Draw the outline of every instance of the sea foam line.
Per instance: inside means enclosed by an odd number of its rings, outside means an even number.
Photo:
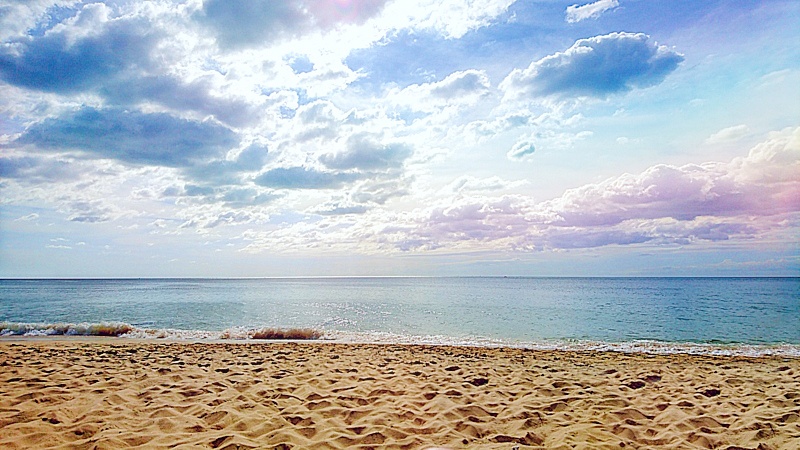
[[[319,340],[336,343],[375,344],[438,345],[497,348],[504,347],[537,350],[562,351],[589,351],[654,354],[681,354],[719,356],[744,356],[753,357],[774,356],[800,358],[800,345],[779,343],[775,344],[750,344],[736,343],[726,344],[640,340],[627,342],[608,342],[585,340],[544,340],[536,342],[515,341],[474,336],[468,337],[457,337],[441,335],[407,335],[383,332],[349,332],[334,330],[319,330],[304,328],[258,328],[234,327],[221,331],[141,328],[122,322],[82,323],[75,324],[67,323],[18,323],[0,322],[0,337],[73,336],[98,336],[139,339],[158,339],[200,341],[231,340],[237,341],[273,339],[296,340]]]
[[[348,332],[328,331],[324,336],[337,342],[356,343],[372,343],[426,345],[444,345],[478,347],[503,347],[550,351],[587,351],[654,354],[682,354],[716,356],[742,356],[753,357],[776,356],[800,358],[800,345],[783,343],[769,344],[749,344],[741,343],[721,344],[686,342],[668,342],[648,340],[640,340],[625,342],[611,342],[584,340],[545,340],[534,342],[517,341],[479,337],[454,337],[438,335],[414,336],[380,332]]]

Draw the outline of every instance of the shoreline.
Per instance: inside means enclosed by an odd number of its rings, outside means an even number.
[[[358,345],[385,345],[432,346],[498,349],[504,348],[525,350],[563,352],[606,352],[626,354],[719,356],[736,357],[775,357],[800,358],[800,344],[778,343],[728,343],[674,342],[651,340],[636,340],[624,342],[613,342],[582,340],[548,340],[537,342],[525,342],[483,338],[456,338],[445,336],[408,336],[379,333],[320,332],[321,337],[308,339],[252,338],[242,334],[237,337],[215,337],[228,331],[219,332],[203,331],[199,337],[190,330],[151,330],[147,333],[136,333],[113,336],[89,334],[0,334],[0,342],[52,341],[156,343],[197,344],[235,344],[304,343]]]
[[[0,340],[0,446],[7,448],[176,447],[247,448],[499,448],[570,448],[574,445],[596,448],[636,448],[641,447],[790,449],[800,436],[800,359],[791,357],[760,357],[604,352],[397,344],[364,344],[317,341],[241,341],[199,342],[58,336]]]

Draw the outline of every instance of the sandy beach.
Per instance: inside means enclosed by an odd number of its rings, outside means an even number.
[[[497,448],[664,448],[797,449],[800,445],[800,359],[767,357],[759,358],[529,351],[520,349],[318,343],[191,343],[105,339],[63,340],[0,340],[0,447],[12,449],[53,448],[351,448]]]

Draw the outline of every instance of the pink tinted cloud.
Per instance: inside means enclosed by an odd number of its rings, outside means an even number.
[[[470,241],[483,244],[490,242],[516,249],[581,248],[649,243],[654,244],[688,244],[700,241],[721,241],[733,239],[751,239],[775,229],[793,227],[800,212],[800,128],[773,133],[768,140],[752,149],[747,156],[725,163],[692,164],[683,166],[655,165],[637,175],[625,174],[599,183],[568,190],[561,197],[540,203],[518,196],[483,199],[463,199],[451,206],[431,208],[408,229],[404,242],[414,242],[425,248],[437,248]]]
[[[559,198],[540,204],[540,208],[559,218],[554,224],[560,226],[583,226],[612,225],[634,219],[672,218],[678,220],[691,220],[699,216],[726,217],[745,215],[761,217],[800,211],[800,128],[776,133],[767,141],[754,147],[746,157],[734,159],[731,163],[712,163],[680,166],[656,165],[637,175],[626,174],[616,178],[570,190]]]

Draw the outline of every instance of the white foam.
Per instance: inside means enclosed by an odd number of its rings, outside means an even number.
[[[768,344],[760,345],[731,343],[733,344],[714,344],[683,342],[676,343],[644,340],[625,342],[609,342],[582,340],[545,340],[536,342],[514,341],[475,336],[465,337],[456,337],[435,335],[415,336],[378,332],[365,333],[361,332],[346,332],[328,331],[324,336],[337,342],[354,343],[383,343],[486,347],[506,347],[536,350],[567,351],[589,351],[654,354],[683,354],[717,356],[745,356],[754,357],[771,356],[800,357],[800,345],[788,344]]]

